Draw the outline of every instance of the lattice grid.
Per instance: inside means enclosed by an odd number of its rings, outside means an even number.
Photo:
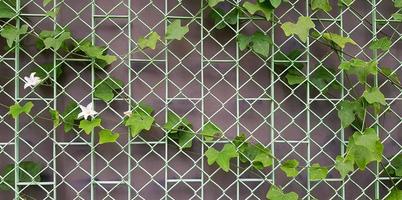
[[[341,129],[335,108],[342,99],[350,97],[352,87],[361,90],[355,80],[345,80],[343,72],[335,74],[344,89],[332,97],[326,96],[314,89],[312,84],[291,87],[284,81],[282,72],[276,70],[276,66],[287,61],[275,59],[275,54],[297,48],[304,53],[293,63],[303,63],[306,67],[305,75],[311,74],[321,65],[336,69],[339,64],[336,53],[311,38],[304,44],[294,37],[286,38],[279,25],[258,17],[237,17],[237,25],[219,31],[208,16],[211,10],[206,1],[196,0],[80,0],[54,0],[51,5],[43,7],[42,0],[17,0],[16,10],[22,11],[20,15],[3,23],[8,24],[27,24],[31,34],[38,36],[42,29],[54,30],[59,27],[68,27],[75,38],[88,39],[94,44],[108,47],[109,52],[119,59],[106,69],[96,70],[94,64],[84,59],[72,58],[56,53],[51,54],[34,49],[35,41],[32,35],[22,36],[16,47],[8,50],[0,49],[1,103],[11,105],[15,102],[33,101],[35,106],[30,115],[14,120],[7,114],[8,110],[1,107],[0,166],[32,160],[45,165],[43,182],[17,182],[12,192],[0,191],[0,199],[28,198],[20,194],[27,194],[34,199],[265,199],[265,194],[272,183],[282,186],[285,191],[296,191],[302,199],[384,199],[392,186],[380,165],[372,164],[365,172],[357,171],[343,181],[334,168],[330,168],[328,178],[322,181],[308,181],[308,168],[302,168],[297,179],[286,178],[276,165],[267,170],[257,171],[236,161],[228,173],[208,164],[203,154],[209,146],[220,148],[229,140],[242,133],[246,134],[249,141],[261,144],[271,149],[274,155],[282,160],[298,159],[303,167],[317,161],[323,165],[334,165],[336,155],[344,153],[350,131]],[[338,8],[335,1],[330,1],[334,8],[330,13],[317,13],[310,9],[309,0],[291,0],[275,11],[274,18],[277,22],[295,21],[300,16],[310,16],[317,24],[316,30],[321,33],[329,31],[352,37],[358,44],[358,48],[345,48],[350,55],[361,58],[378,60],[380,64],[390,66],[400,77],[402,62],[401,46],[402,28],[390,17],[395,11],[390,0],[362,0],[349,7]],[[138,102],[150,103],[155,109],[156,123],[163,127],[169,110],[187,118],[193,123],[195,132],[200,132],[202,125],[211,120],[221,127],[225,136],[210,143],[197,136],[191,150],[180,150],[168,140],[165,132],[157,128],[132,139],[122,121],[124,117],[123,112]],[[46,115],[49,108],[63,110],[69,100],[84,105],[93,101],[104,122],[104,126],[122,134],[117,144],[97,145],[96,135],[87,135],[76,128],[73,133],[64,133],[62,128],[54,129],[49,121],[39,116]],[[389,163],[393,156],[401,152],[401,90],[378,76],[373,82],[383,90],[390,106],[379,116],[369,116],[369,123],[379,122],[377,130],[385,146],[384,163]],[[33,90],[22,90],[24,76],[29,75],[31,69],[50,59],[56,65],[62,65],[65,72],[62,77],[50,86]],[[140,50],[136,42],[139,37],[155,31],[163,35],[168,24],[175,19],[181,19],[183,24],[189,24],[190,31],[182,41],[167,41],[162,39],[155,50]],[[256,29],[272,36],[274,43],[271,49],[271,56],[263,58],[250,51],[240,51],[236,39],[237,32],[252,34]],[[94,79],[111,75],[124,81],[124,89],[108,104],[93,97]],[[368,43],[385,33],[393,35],[394,41],[391,50],[379,57],[379,53],[368,50]],[[242,5],[243,1],[230,0],[220,6],[229,13],[234,5]],[[53,7],[60,7],[60,14],[54,20],[44,14]],[[401,180],[395,177],[394,181],[401,185]],[[56,73],[50,78],[56,80]]]

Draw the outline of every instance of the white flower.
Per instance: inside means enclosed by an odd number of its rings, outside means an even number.
[[[94,110],[93,103],[89,103],[86,107],[81,105],[78,106],[81,108],[81,113],[78,114],[78,118],[84,117],[85,121],[90,115],[92,117],[98,113]]]
[[[25,80],[24,90],[25,89],[29,87],[34,87],[38,85],[41,81],[41,79],[40,78],[35,76],[35,72],[31,73],[29,77],[25,76],[24,78]]]
[[[126,111],[125,110],[124,115],[130,117],[132,115],[132,111],[130,110]]]

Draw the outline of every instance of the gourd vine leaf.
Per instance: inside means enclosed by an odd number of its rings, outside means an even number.
[[[363,105],[361,100],[357,100],[353,101],[343,100],[340,104],[338,111],[338,116],[341,121],[342,127],[345,128],[349,126],[356,120],[356,116],[359,118],[357,119],[363,120],[364,116],[365,109]]]
[[[99,118],[94,118],[96,119],[89,120],[85,120],[85,119],[80,121],[79,128],[81,128],[88,136],[96,127],[100,127],[101,125],[101,121],[103,121]]]
[[[336,158],[335,169],[337,169],[340,174],[342,179],[344,179],[348,173],[354,171],[354,161],[345,159],[341,156],[337,156]]]
[[[61,75],[63,72],[61,65],[54,66],[52,63],[46,63],[48,64],[43,64],[33,69],[32,72],[35,72],[35,75],[40,78],[43,82],[51,82],[52,79],[53,81],[53,75],[54,69],[56,72],[56,77],[54,78],[58,79]]]
[[[394,13],[392,16],[393,19],[399,22],[402,22],[402,13]]]
[[[110,130],[106,129],[102,129],[102,130],[98,132],[99,138],[98,144],[115,143],[120,136],[120,134],[118,133],[114,133]]]
[[[385,200],[401,200],[402,198],[402,190],[398,189],[399,188],[396,188],[392,189],[390,194],[389,194]]]
[[[310,76],[310,80],[313,86],[314,86],[320,91],[325,94],[330,88],[336,90],[340,90],[342,86],[336,80],[336,76],[333,74],[336,74],[335,70],[321,66],[316,69]]]
[[[346,157],[347,160],[353,160],[360,170],[364,170],[369,163],[373,161],[381,162],[382,157],[382,153],[384,148],[382,142],[381,144],[380,139],[373,128],[369,128],[362,132],[356,132],[350,137],[349,142],[347,148],[347,152],[350,152]]]
[[[384,94],[380,91],[378,87],[373,87],[366,89],[363,94],[363,96],[365,99],[369,104],[373,104],[378,103],[382,105],[386,105],[386,102]]]
[[[164,126],[164,128],[167,132],[169,139],[175,142],[181,149],[190,148],[192,147],[193,139],[195,135],[195,134],[192,129],[192,125],[188,119],[183,117],[184,118],[181,118],[176,114],[170,111],[168,113],[167,119],[168,118],[166,123]]]
[[[35,162],[31,161],[26,161],[18,163],[18,168],[19,180],[15,180],[15,165],[14,163],[6,165],[2,170],[1,173],[2,180],[0,184],[0,190],[6,190],[10,191],[14,189],[15,187],[15,182],[40,182],[41,178],[40,174],[43,170],[43,166]]]
[[[311,6],[312,10],[316,10],[318,9],[322,10],[326,12],[328,12],[332,10],[332,6],[330,5],[329,0],[311,0]]]
[[[286,22],[280,26],[284,32],[286,36],[295,35],[297,35],[302,42],[305,43],[306,43],[307,39],[308,38],[310,29],[311,29],[315,28],[315,24],[313,22],[310,17],[304,16],[300,16],[298,19],[297,23],[287,22]]]
[[[56,16],[59,14],[60,10],[60,7],[57,7],[53,9],[47,12],[46,11],[46,16],[48,16],[53,19],[57,17]]]
[[[43,0],[43,6],[46,6],[54,0]]]
[[[123,81],[117,79],[112,77],[107,77],[107,78],[103,80],[99,79],[95,80],[94,85],[95,85],[94,96],[106,102],[108,102],[112,100],[115,96],[116,91],[122,89],[124,84]]]
[[[151,32],[151,34],[147,37],[140,37],[137,42],[141,50],[142,49],[149,48],[153,50],[156,48],[156,45],[158,41],[160,38],[159,34],[156,32]]]
[[[382,37],[382,38],[375,40],[372,42],[371,43],[369,47],[372,50],[380,50],[385,51],[389,50],[392,44],[392,41],[387,37]]]
[[[272,7],[275,8],[279,7],[282,2],[282,0],[269,0],[269,2]],[[261,2],[267,2],[268,0],[258,0]]]
[[[356,0],[338,0],[338,5],[341,6],[347,6],[347,7],[351,6],[354,2]]]
[[[272,165],[272,154],[270,149],[266,148],[260,144],[255,144],[255,145],[248,142],[246,142],[246,139],[245,134],[242,134],[238,136],[232,141],[238,150],[239,154],[239,160],[243,163],[252,163],[253,167],[258,170],[261,170]]]
[[[298,197],[297,193],[293,192],[285,193],[279,187],[272,185],[266,195],[266,198],[269,200],[297,200],[298,198]]]
[[[49,111],[51,118],[53,122],[54,127],[57,127],[60,123],[60,115],[58,111],[54,109],[50,109]]]
[[[55,51],[57,51],[61,48],[65,41],[71,39],[71,33],[66,31],[59,34],[53,36],[55,37],[48,37],[43,40],[44,45],[45,45],[44,49],[49,49],[51,48]]]
[[[32,102],[28,102],[21,106],[20,107],[19,103],[15,103],[14,105],[10,106],[9,111],[9,112],[14,119],[18,118],[22,113],[29,114],[33,106],[34,106]]]
[[[281,52],[278,52],[275,56],[275,60],[277,61],[275,64],[276,67],[279,67],[285,71],[290,69],[292,67],[296,68],[301,70],[304,66],[305,65],[301,62],[303,52],[301,50],[295,49],[297,50],[292,50],[292,51],[286,54]]]
[[[1,1],[0,2],[0,19],[2,18],[6,18],[10,19],[16,16],[16,13],[14,9],[16,4],[16,0],[3,0]]]
[[[210,141],[214,139],[215,137],[220,135],[222,132],[222,131],[218,126],[211,122],[207,122],[209,123],[204,124],[203,129],[201,133],[202,137],[203,135],[206,141]]]
[[[125,122],[125,126],[127,126],[130,128],[131,136],[134,137],[135,137],[143,131],[145,130],[148,131],[150,130],[155,120],[155,119],[152,115],[152,109],[151,113],[146,112],[142,111],[138,112],[138,109],[141,109],[139,108],[137,108],[133,114],[129,116],[127,120]]]
[[[402,154],[398,154],[398,155],[394,157],[391,161],[391,167],[390,165],[387,169],[387,171],[391,176],[395,176],[402,177]]]
[[[64,126],[64,130],[66,133],[71,131],[80,112],[80,110],[77,103],[72,101],[73,102],[69,102],[67,106],[61,115],[63,118]]]
[[[83,52],[90,58],[95,60],[96,61],[100,60],[106,63],[106,65],[110,65],[112,63],[117,60],[116,56],[106,54],[106,47],[102,47],[93,45],[88,41],[85,41],[78,45],[78,48]],[[103,66],[101,65],[97,67],[103,68]]]
[[[208,0],[208,5],[211,7],[215,7],[218,3],[226,1],[224,0]]]
[[[226,172],[228,172],[230,168],[230,161],[232,158],[236,158],[238,155],[235,145],[228,143],[230,144],[225,144],[222,150],[220,151],[216,150],[215,148],[211,147],[205,152],[205,156],[206,156],[208,160],[208,164],[211,165],[215,163],[216,162],[219,166],[220,168]]]
[[[344,37],[338,34],[332,33],[324,33],[323,36],[324,39],[329,42],[335,44],[342,49],[345,48],[348,43],[353,45],[357,45],[357,43],[352,39],[348,37]]]
[[[310,168],[309,166],[310,180],[314,181],[321,180],[322,180],[326,178],[328,173],[328,168],[326,167],[321,167],[319,163],[314,163]]]
[[[27,33],[28,29],[28,25],[25,25],[25,24],[20,27],[18,27],[11,25],[5,25],[2,29],[0,33],[0,36],[6,39],[8,47],[12,48],[15,41],[16,43],[17,38],[21,35],[23,35]]]
[[[297,176],[298,172],[297,168],[299,164],[300,163],[296,160],[292,159],[293,160],[288,160],[281,164],[280,168],[287,176],[288,177],[293,177]]]
[[[402,8],[402,0],[395,0],[394,2],[394,6],[397,8]]]
[[[262,56],[267,57],[268,57],[269,53],[270,47],[272,44],[272,39],[268,36],[261,32],[255,32],[253,35],[249,36],[241,34],[238,35],[237,39],[239,43],[239,49],[242,51],[246,49],[247,47],[251,49],[256,53]]]
[[[256,2],[256,4],[254,4],[250,2],[246,1],[243,5],[243,8],[247,10],[251,15],[253,15],[258,12],[261,12],[265,17],[267,21],[269,21],[273,12],[273,8],[271,8],[265,4],[264,4],[259,1]]]
[[[290,69],[289,69],[285,77],[287,79],[287,83],[290,85],[297,85],[302,83],[306,80],[306,76],[303,74],[298,70],[294,68]]]
[[[59,44],[55,45],[52,46],[56,46],[57,49],[53,49],[56,51],[59,49],[63,49],[67,51],[69,50],[67,44],[68,39],[71,39],[71,33],[68,29],[64,28],[66,29],[57,28],[55,31],[44,30],[39,33],[39,36],[36,42],[36,48],[39,50],[51,48],[51,43],[57,43]],[[44,41],[47,40],[48,46],[49,47],[46,47]],[[69,36],[70,37],[64,40],[63,37]],[[61,35],[65,34],[64,35],[64,36]],[[57,45],[61,44],[60,45],[60,46]]]
[[[167,29],[165,38],[168,40],[175,40],[173,39],[179,40],[183,39],[184,36],[189,32],[189,28],[186,24],[186,26],[181,26],[181,20],[177,19],[172,22],[172,23],[167,26]]]
[[[239,12],[238,9],[234,9],[232,10],[228,13],[222,9],[218,8],[214,8],[209,14],[209,17],[214,20],[214,27],[219,30],[220,29],[222,29],[228,26],[229,25],[236,25],[237,23],[237,17]]]
[[[401,82],[397,74],[398,73],[394,73],[393,69],[385,67],[381,67],[380,69],[383,75],[384,74],[387,78],[391,79],[394,82],[399,84],[400,86]]]
[[[340,64],[339,68],[344,70],[349,74],[353,74],[357,76],[360,83],[366,83],[367,78],[370,74],[373,75],[377,75],[377,62],[372,61],[370,62],[366,62],[362,60],[354,58],[349,61],[345,61]]]

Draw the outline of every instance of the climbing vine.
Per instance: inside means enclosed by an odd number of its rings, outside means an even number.
[[[355,92],[350,99],[341,100],[336,108],[342,128],[352,128],[355,132],[349,137],[345,154],[338,155],[334,166],[322,166],[316,162],[308,166],[310,181],[317,181],[325,179],[330,168],[334,167],[343,180],[357,168],[364,171],[369,163],[380,163],[388,175],[402,177],[402,155],[395,155],[391,168],[385,168],[382,162],[384,147],[377,133],[377,126],[366,123],[368,115],[378,115],[386,111],[387,104],[385,96],[377,85],[370,84],[369,77],[381,75],[401,90],[401,83],[398,77],[390,68],[378,66],[377,60],[363,60],[356,58],[344,59],[342,55],[349,55],[343,50],[349,45],[358,45],[352,38],[331,32],[319,33],[312,18],[307,16],[300,16],[298,20],[281,23],[272,18],[274,10],[288,1],[284,0],[259,0],[254,3],[246,1],[240,5],[224,0],[208,0],[210,16],[218,30],[237,25],[239,16],[260,17],[271,23],[279,24],[286,37],[295,37],[303,43],[312,40],[331,48],[338,55],[341,64],[338,69],[351,77],[355,76],[363,89],[360,93],[352,88],[346,90]],[[68,57],[87,59],[96,70],[104,69],[117,60],[116,56],[109,54],[106,46],[95,46],[92,41],[73,39],[73,34],[67,28],[59,27],[54,30],[41,30],[38,36],[32,34],[28,25],[11,25],[3,20],[12,20],[17,14],[13,8],[15,0],[0,1],[0,18],[4,24],[0,30],[0,35],[6,42],[8,49],[14,49],[24,35],[33,35],[37,40],[35,45],[38,50],[62,54]],[[295,49],[286,54],[270,52],[273,43],[271,37],[258,30],[252,34],[238,33],[236,37],[239,51],[252,51],[257,56],[267,59],[272,56],[278,60],[284,60],[288,62],[276,63],[277,67],[283,70],[282,77],[290,87],[308,85],[325,95],[331,96],[330,91],[339,91],[344,87],[336,78],[337,71],[320,65],[313,73],[306,76],[303,72],[304,65],[296,62],[302,55],[301,50]],[[205,123],[200,133],[194,131],[190,120],[173,112],[167,112],[167,122],[162,126],[155,124],[154,109],[142,101],[121,114],[125,116],[122,122],[130,131],[131,137],[136,137],[140,134],[146,134],[153,126],[164,130],[171,144],[185,151],[192,147],[194,138],[201,137],[207,142],[224,136],[221,128],[211,121]],[[239,134],[220,149],[209,147],[204,153],[209,165],[216,165],[227,173],[233,166],[231,160],[237,158],[243,163],[251,166],[256,170],[262,170],[270,167],[275,163],[287,177],[295,177],[299,175],[300,164],[297,159],[285,160],[275,157],[267,147],[247,140],[245,134]],[[48,116],[41,117],[52,122],[55,128],[63,126],[66,133],[76,128],[87,134],[97,133],[99,145],[116,142],[121,134],[103,127],[103,119],[99,116],[92,103],[83,106],[71,101],[62,111],[50,109]],[[30,76],[24,77],[24,89],[34,91],[36,87],[47,86],[64,74],[63,63],[46,63],[32,70]],[[169,24],[163,37],[154,31],[136,39],[138,48],[154,50],[161,40],[182,40],[190,28],[177,18]],[[97,74],[94,84],[93,96],[105,102],[110,102],[120,95],[124,85],[123,81],[111,76],[103,77]],[[19,164],[21,170],[20,181],[40,181],[42,166],[33,162],[23,162]],[[296,192],[284,192],[280,186],[272,185],[267,191],[266,198],[273,200],[295,200],[300,198]],[[1,105],[8,108],[10,117],[17,119],[22,115],[30,115],[34,105],[31,101],[24,104],[17,102],[13,105]],[[10,164],[3,169],[0,189],[6,190],[14,187],[14,164]],[[392,45],[392,37],[383,37],[375,40],[367,47],[374,51],[387,52]],[[311,10],[327,13],[333,9],[328,0],[311,0]],[[387,199],[392,200],[402,199],[402,191],[395,184]],[[338,0],[338,6],[345,7],[352,5],[354,0]],[[61,8],[56,7],[47,12],[48,17],[55,18]],[[233,7],[229,13],[218,6],[225,2]],[[401,12],[393,13],[393,19],[402,23]],[[402,8],[402,0],[394,0],[395,8]],[[44,0],[43,5],[49,4],[53,0]]]

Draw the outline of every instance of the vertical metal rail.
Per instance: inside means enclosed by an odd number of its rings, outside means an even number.
[[[239,136],[240,128],[240,121],[239,110],[240,104],[239,106],[239,101],[241,101],[239,93],[239,72],[240,68],[239,57],[239,43],[236,39],[236,59],[235,63],[236,71],[236,123],[236,136]],[[236,179],[237,177],[236,185],[237,197],[236,195],[237,200],[239,200],[239,196],[240,184],[241,180],[240,179],[240,171],[239,167],[237,167],[236,170]],[[240,20],[240,12],[238,12],[237,15],[236,32],[236,36],[239,32]],[[238,166],[240,166],[240,160],[237,156],[236,161],[237,166]],[[239,6],[240,1],[236,1],[236,6]]]
[[[307,161],[306,165],[307,175],[307,199],[310,200],[311,198],[311,185],[309,168],[311,163],[311,138],[310,117],[310,88],[310,72],[312,71],[310,63],[310,39],[311,38],[307,37],[306,44],[307,49],[306,62],[306,66],[307,70],[306,72],[307,76],[306,78],[307,86],[306,93],[307,91],[306,97],[306,101],[307,121],[306,129],[307,141],[307,151],[308,149],[307,156]],[[310,0],[306,0],[306,16],[310,16],[309,10],[310,6]]]
[[[200,52],[201,74],[201,110],[202,114],[201,119],[201,129],[203,129],[204,122],[204,112],[205,108],[204,101],[204,58],[204,44],[203,40],[204,36],[204,8],[204,1],[200,1],[200,10],[201,8],[200,17],[201,25],[200,30],[201,48]],[[205,181],[204,168],[205,161],[203,155],[205,151],[205,142],[204,137],[201,136],[201,180],[200,187],[203,188],[204,186]],[[201,189],[201,199],[204,199],[204,189]],[[197,20],[197,16],[195,16],[196,18]]]
[[[168,52],[167,41],[165,37],[164,42],[164,44],[166,44],[164,55],[165,59],[165,77],[164,75],[165,83],[165,122],[169,121],[168,120],[168,116],[169,108],[168,110],[169,102],[169,81],[168,77],[169,71]],[[164,159],[165,164],[164,169],[165,167],[165,176],[164,185],[165,195],[163,199],[168,200],[168,171],[169,167],[168,164],[166,164],[169,159],[168,156],[168,143],[169,141],[167,131],[164,130],[165,135],[164,135],[165,155],[165,161]],[[168,9],[168,0],[165,0],[165,2],[164,7],[165,5],[164,14],[164,33],[166,32],[168,24],[167,25]]]
[[[272,161],[272,173],[271,177],[272,181],[272,184],[275,185],[275,164],[276,160],[273,158],[276,158],[275,153],[275,123],[275,82],[276,84],[275,75],[275,28],[277,24],[274,12],[271,16],[273,20],[272,21],[272,25],[271,36],[273,45],[271,46],[272,55],[270,67],[271,67],[271,76],[270,88],[271,86],[270,97],[271,100],[270,105],[270,126],[271,126],[270,130],[270,134],[271,140],[270,139],[271,147],[271,152],[273,156]]]
[[[345,147],[346,143],[345,136],[345,130],[344,130],[341,125],[340,130],[340,136],[341,140],[340,149],[341,153],[342,157],[345,153]],[[341,6],[340,8],[339,25],[341,29],[340,34],[343,37],[345,32],[343,28],[344,26],[343,18],[344,6]],[[340,190],[342,199],[345,199],[346,197],[346,190],[345,186],[346,182],[344,178],[340,181],[342,182]],[[344,71],[342,69],[341,71],[341,84],[344,85],[345,81],[344,79],[345,75]],[[345,98],[345,91],[342,87],[341,92],[341,97],[339,101],[337,103],[343,99]],[[340,57],[339,58],[343,60],[344,58],[344,54],[342,53],[340,53]]]
[[[127,0],[128,12],[128,26],[127,24],[128,30],[128,48],[127,46],[128,53],[127,57],[128,61],[128,91],[129,97],[128,102],[129,100],[128,110],[132,110],[132,100],[130,99],[134,99],[132,96],[132,86],[131,88],[132,83],[131,82],[132,78],[131,73],[132,75],[131,66],[132,59],[131,61],[132,47],[132,36],[131,27],[132,21],[131,10],[132,12],[131,5],[131,0]],[[131,141],[131,137],[130,128],[127,127],[127,133],[128,157],[128,166],[127,170],[128,174],[127,173],[128,178],[128,182],[127,186],[128,190],[128,199],[130,200],[132,199],[132,195],[131,191],[132,187],[131,188],[132,179],[131,175],[132,171],[132,152],[131,145],[132,145]]]
[[[372,7],[371,12],[372,12],[371,16],[372,32],[372,39],[377,38],[377,18],[376,11],[377,13],[376,6],[377,1],[373,0],[371,1]],[[375,199],[380,199],[380,184],[379,167],[379,162],[376,162],[376,166],[375,171],[376,172],[375,177]],[[372,60],[377,62],[378,60],[378,54],[377,50],[373,50],[373,56]],[[378,75],[375,75],[374,86],[377,87],[378,85]],[[379,118],[377,114],[375,117],[375,124],[379,124]],[[377,135],[380,135],[379,130],[379,126],[375,126],[376,131]]]
[[[15,139],[14,137],[15,142],[14,147],[14,177],[15,175],[14,183],[15,199],[19,199],[19,190],[18,186],[19,180],[19,138],[20,131],[19,128],[19,120],[18,116],[15,120],[14,128],[15,134]],[[15,77],[14,75],[15,80],[14,85],[15,83],[15,92],[14,96],[15,100],[19,103],[19,93],[20,83],[19,85],[20,79],[20,73],[19,75],[20,69],[19,67],[20,63],[20,54],[19,56],[20,50],[20,38],[19,34],[16,35],[15,54],[15,60],[14,64],[15,70]],[[20,13],[21,5],[21,0],[17,0],[16,3],[16,8],[17,13]],[[20,22],[19,15],[16,20],[16,27],[20,27]]]
[[[95,169],[95,160],[94,155],[95,147],[94,149],[95,134],[91,134],[90,149],[90,158],[91,162],[90,167],[90,172],[91,176],[90,183],[90,191],[91,199],[93,200],[95,195],[94,187],[95,181],[94,173]],[[96,45],[95,36],[95,32],[96,32],[95,28],[95,23],[96,17],[95,19],[96,11],[96,5],[95,7],[96,2],[97,1],[93,0],[91,2],[91,41],[92,45]],[[91,65],[91,89],[95,88],[94,87],[95,69],[94,70],[95,66],[94,60],[92,60]],[[91,102],[94,103],[94,96],[92,91],[91,94]],[[95,109],[95,104],[94,107]]]
[[[57,154],[56,150],[57,146],[57,138],[56,133],[57,135],[56,127],[54,127],[53,130],[53,141],[52,145],[53,163],[53,195],[54,199],[57,199],[57,178],[56,180],[57,172],[57,165],[56,160]],[[58,65],[57,58],[57,54],[55,51],[53,54],[53,104],[53,109],[57,110],[57,69]],[[54,20],[53,30],[56,31],[58,25],[57,22],[57,15],[55,15],[53,20]],[[57,4],[58,0],[54,0],[53,3],[53,9],[56,9]]]

